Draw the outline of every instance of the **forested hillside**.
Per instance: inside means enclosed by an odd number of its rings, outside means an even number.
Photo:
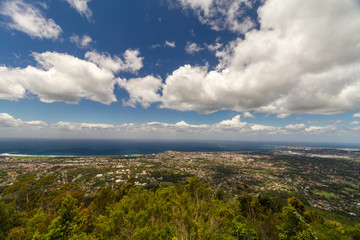
[[[131,180],[117,188],[108,187],[102,188],[92,195],[87,195],[83,192],[81,187],[73,183],[59,184],[53,174],[37,180],[31,176],[21,178],[14,184],[3,190],[0,202],[0,239],[117,239],[259,239],[360,239],[360,224],[341,216],[332,215],[328,212],[311,209],[303,204],[297,197],[287,198],[287,204],[275,197],[256,195],[244,190],[241,195],[230,195],[220,190],[214,190],[206,183],[200,181],[196,178],[191,178],[186,182],[170,186],[160,186],[155,189],[146,189],[142,187],[135,187]]]

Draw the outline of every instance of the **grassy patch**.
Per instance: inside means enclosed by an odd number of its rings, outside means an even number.
[[[137,165],[140,164],[138,165],[142,165],[145,163],[137,162],[130,162],[129,165],[134,165],[132,166]]]
[[[334,198],[338,198],[338,197],[335,193],[323,191],[317,190],[319,189],[315,189],[311,191],[313,194],[324,197],[328,199]]]
[[[349,192],[354,193],[360,192],[359,191],[351,188],[345,187],[344,189]]]

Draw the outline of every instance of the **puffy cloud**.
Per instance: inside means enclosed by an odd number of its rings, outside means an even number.
[[[86,35],[84,35],[81,37],[75,34],[74,34],[70,37],[70,41],[74,43],[80,48],[88,48],[90,45],[92,41],[92,38],[90,36]]]
[[[360,125],[360,122],[358,121],[353,121],[349,124],[352,125]]]
[[[14,117],[7,113],[0,113],[0,129],[6,130],[11,132],[12,131],[19,131],[32,129],[34,130],[38,130],[42,128],[47,128],[48,124],[42,121],[24,121],[20,119],[15,119]]]
[[[263,132],[267,133],[266,132],[270,135],[273,135],[278,133],[276,132],[281,132],[279,127],[269,126],[256,124],[252,124],[254,125],[251,125],[251,130],[260,132],[259,131]]]
[[[26,93],[26,89],[25,88],[19,79],[19,75],[18,73],[19,71],[15,69],[10,69],[6,67],[2,66],[0,66],[0,99],[15,100],[22,98],[24,98]]]
[[[43,53],[33,53],[32,55],[38,63],[38,68],[31,66],[24,68],[16,68],[0,67],[0,99],[14,100],[25,97],[26,91],[30,92],[38,96],[41,101],[45,102],[64,101],[68,103],[77,103],[83,98],[108,104],[117,100],[113,93],[114,85],[116,81],[112,72],[104,68],[100,68],[95,64],[75,57],[70,55],[54,52],[45,52]]]
[[[222,109],[223,102],[219,102],[218,95],[211,93],[214,91],[223,91],[217,82],[221,74],[213,71],[209,74],[205,68],[197,67],[193,67],[189,65],[186,65],[176,70],[170,75],[167,78],[163,90],[162,103],[160,107],[165,108],[170,108],[183,111],[192,110],[196,110],[204,113]]]
[[[215,126],[219,128],[224,130],[225,129],[233,129],[240,128],[240,129],[245,127],[249,125],[245,122],[242,122],[241,120],[241,116],[239,115],[237,115],[231,119],[227,120],[224,120],[217,124]]]
[[[255,117],[252,113],[248,112],[244,112],[243,115],[244,118],[255,118]]]
[[[193,10],[196,15],[201,23],[209,25],[214,30],[221,30],[228,29],[234,32],[243,33],[248,31],[256,26],[255,20],[245,14],[247,11],[252,9],[256,0],[232,0],[228,1],[218,0],[177,0],[184,9],[189,9]]]
[[[339,131],[339,133],[341,129],[338,128],[334,125],[328,125],[326,126],[310,126],[306,128],[305,129],[306,132],[313,132],[317,134],[323,134],[328,133],[326,134],[331,134],[336,131]]]
[[[184,7],[188,7],[194,9],[199,9],[207,13],[209,12],[210,8],[213,4],[214,0],[179,0]]]
[[[359,113],[356,113],[352,116],[355,117],[360,117],[360,111]]]
[[[200,51],[204,49],[202,48],[198,45],[199,44],[187,42],[185,49],[186,52],[190,54],[192,54]]]
[[[43,15],[41,11],[33,5],[25,2],[21,0],[5,0],[0,3],[0,15],[5,16],[3,24],[9,28],[17,30],[25,33],[33,38],[38,38],[57,39],[63,30],[55,23],[53,19],[46,19]]]
[[[117,56],[111,57],[110,54],[106,53],[99,53],[95,51],[90,51],[85,54],[85,58],[90,61],[95,63],[99,66],[110,70],[116,73],[120,71],[128,72],[132,72],[133,73],[142,68],[143,66],[143,57],[139,57],[140,53],[138,50],[131,50],[127,49],[123,55],[124,60]]]
[[[354,0],[345,0],[340,2],[336,0],[305,1],[297,0],[286,2],[279,0],[267,0],[258,10],[260,29],[247,32],[243,37],[232,42],[224,49],[215,53],[219,58],[219,66],[214,70],[210,70],[206,67],[186,65],[178,68],[167,77],[164,86],[161,107],[185,111],[192,110],[200,112],[212,112],[224,109],[243,111],[255,110],[261,112],[276,113],[279,117],[294,113],[333,114],[356,109],[360,107],[360,46],[360,34],[355,34],[360,28],[360,5]],[[210,13],[216,1],[199,1],[183,0],[181,4]]]
[[[89,20],[90,20],[92,16],[92,12],[90,8],[88,6],[88,2],[92,1],[90,0],[67,0],[67,1],[70,5],[72,8],[76,9],[76,10],[80,15],[85,17]]]
[[[288,139],[299,139],[299,136],[306,137],[316,137],[317,139],[328,140],[330,135],[335,141],[337,136],[345,136],[357,139],[359,135],[360,128],[341,128],[337,126],[331,125],[321,127],[317,126],[307,126],[303,124],[288,125],[284,127],[271,126],[252,124],[242,121],[240,115],[236,115],[231,119],[225,120],[218,123],[194,125],[181,121],[174,124],[161,122],[139,123],[108,124],[96,123],[74,123],[61,121],[54,123],[49,123],[41,121],[24,121],[16,118],[6,113],[0,113],[0,137],[43,137],[72,138],[86,137],[87,138],[148,138],[152,139],[163,138],[174,138],[209,139],[259,139],[277,139],[281,140]]]
[[[165,45],[169,47],[174,48],[176,47],[175,42],[176,41],[171,42],[169,41],[165,41]]]
[[[37,95],[41,101],[46,102],[62,101],[73,104],[77,103],[82,99],[87,99],[107,104],[117,101],[114,92],[114,86],[118,81],[114,74],[121,71],[135,72],[142,67],[142,57],[139,57],[140,52],[137,50],[126,50],[123,56],[124,61],[117,56],[113,57],[108,54],[92,51],[85,54],[85,60],[63,53],[52,52],[36,53],[31,53],[37,63],[37,67],[29,66],[25,68],[13,68],[5,66],[0,66],[0,99],[15,100],[25,98],[27,93]],[[131,98],[125,103],[134,107],[136,103],[140,103],[144,107],[148,107],[151,103],[159,101],[160,96],[157,92],[162,86],[161,79],[150,76],[144,78],[124,80],[121,86],[128,90]]]
[[[118,82],[119,86],[127,90],[129,94],[129,101],[124,101],[124,105],[135,107],[138,102],[142,107],[145,108],[149,107],[151,103],[158,102],[161,100],[160,96],[157,92],[162,88],[162,82],[161,78],[157,78],[153,76],[147,76],[143,78],[134,78],[127,80],[119,80]]]
[[[302,130],[306,128],[305,124],[289,124],[291,125],[287,125],[285,128],[289,130]]]

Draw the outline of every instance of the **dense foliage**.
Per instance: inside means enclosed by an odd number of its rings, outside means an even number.
[[[160,186],[156,189],[145,189],[141,187],[137,187],[130,181],[116,189],[109,186],[90,196],[85,195],[79,186],[73,183],[63,184],[58,183],[55,176],[50,175],[37,180],[31,176],[25,177],[3,190],[3,195],[0,201],[0,239],[42,239],[46,240],[67,239],[75,240],[88,239],[236,239],[360,239],[360,224],[348,225],[335,220],[324,217],[322,213],[309,209],[297,198],[293,197],[287,200],[287,204],[283,204],[272,197],[251,194],[245,191],[240,196],[232,196],[220,190],[215,191],[206,183],[200,181],[196,178],[190,178],[188,182],[171,186]]]

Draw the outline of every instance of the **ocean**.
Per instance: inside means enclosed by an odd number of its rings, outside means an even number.
[[[161,153],[167,151],[194,152],[220,152],[224,151],[245,152],[264,152],[278,149],[282,149],[286,146],[296,146],[330,148],[341,148],[360,149],[360,144],[352,143],[345,144],[337,143],[307,143],[295,142],[291,143],[287,142],[257,142],[235,141],[170,141],[130,140],[100,140],[48,139],[0,139],[0,154],[19,155],[34,155],[57,156],[98,156],[121,155],[146,154]]]

